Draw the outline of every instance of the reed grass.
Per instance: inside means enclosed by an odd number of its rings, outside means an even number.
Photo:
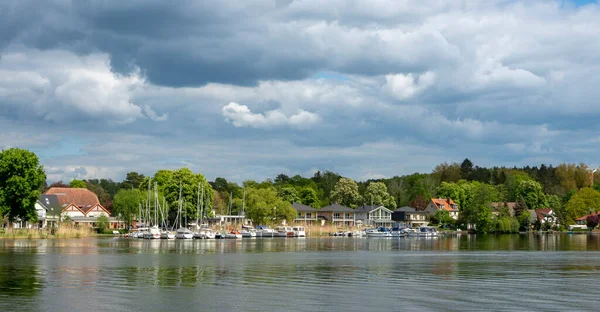
[[[49,229],[6,229],[0,232],[0,238],[9,239],[36,239],[59,238],[83,238],[87,237],[96,236],[92,228],[86,227],[59,226],[58,228],[53,231]]]

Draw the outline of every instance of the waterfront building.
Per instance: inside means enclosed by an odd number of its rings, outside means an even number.
[[[67,217],[72,220],[74,225],[84,225],[95,226],[96,219],[101,216],[105,216],[109,218],[111,228],[120,228],[124,226],[124,223],[111,216],[111,212],[101,205],[96,194],[87,189],[81,188],[63,188],[53,187],[46,191],[42,196],[42,203],[50,203],[50,207],[53,203],[57,203],[56,209],[60,209],[60,216],[63,220]]]
[[[393,212],[389,209],[381,205],[362,205],[355,209],[356,221],[357,224],[361,224],[369,226],[383,226],[387,227],[391,226],[394,222],[392,219],[392,214]]]
[[[424,226],[428,224],[427,217],[427,212],[423,211],[419,211],[414,207],[405,206],[395,210],[392,215],[392,219],[394,222],[398,222],[407,224],[411,227],[415,227]]]
[[[459,213],[458,205],[450,198],[442,199],[444,198],[432,198],[429,202],[425,209],[425,211],[431,216],[435,215],[439,211],[443,210],[448,211],[451,217],[457,221]]]

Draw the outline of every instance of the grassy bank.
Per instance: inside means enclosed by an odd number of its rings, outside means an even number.
[[[52,231],[45,229],[40,230],[38,229],[10,229],[0,230],[0,238],[9,239],[34,239],[57,238],[80,238],[96,236],[98,235],[91,228],[83,227],[80,228],[64,226]]]

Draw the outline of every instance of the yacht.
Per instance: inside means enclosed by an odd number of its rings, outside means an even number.
[[[250,238],[257,237],[257,231],[251,226],[243,226],[241,232],[242,237],[246,238]]]
[[[392,228],[391,233],[392,237],[403,237],[407,236],[408,233],[407,233],[406,229],[402,228]]]
[[[186,228],[179,228],[176,233],[175,238],[180,239],[192,239],[194,235],[194,233],[190,230]]]
[[[438,237],[438,231],[434,228],[426,226],[422,226],[417,229],[410,229],[413,231],[408,232],[408,236],[415,237]]]
[[[306,237],[306,235],[305,228],[302,226],[295,226],[291,229],[294,231],[294,236],[297,237]]]
[[[257,237],[275,237],[276,235],[276,231],[267,226],[257,226],[256,229]]]
[[[392,235],[390,231],[387,228],[383,227],[379,227],[381,228],[366,229],[365,231],[365,235],[368,237],[384,237],[382,238],[392,237]]]
[[[160,239],[161,237],[161,233],[160,229],[156,226],[152,226],[148,231],[144,233],[144,238],[149,239]]]
[[[161,232],[160,237],[162,239],[175,239],[175,232],[165,230]]]
[[[295,233],[292,227],[286,226],[279,226],[275,228],[275,236],[278,237],[294,237],[295,235]]]
[[[229,239],[240,239],[242,238],[242,234],[238,231],[236,230],[232,230],[228,233],[224,234],[224,238]]]

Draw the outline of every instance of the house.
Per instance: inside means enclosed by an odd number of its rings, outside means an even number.
[[[514,210],[517,204],[516,202],[492,202],[491,204],[492,210],[492,214],[497,215],[495,216],[499,215],[501,209],[505,207],[507,208],[510,216],[514,216]]]
[[[113,218],[108,210],[101,205],[95,193],[87,189],[81,188],[63,188],[53,187],[48,190],[42,195],[43,203],[56,203],[56,209],[60,209],[60,217],[63,219],[68,218],[72,220],[75,225],[84,224],[94,226],[95,220],[99,217],[103,215],[109,218],[112,229],[124,226],[124,224]]]
[[[356,219],[355,210],[338,204],[334,204],[329,206],[324,207],[318,210],[318,217],[324,220],[328,221],[337,226],[354,226],[356,223]]]
[[[389,226],[393,224],[392,217],[393,212],[389,209],[381,205],[364,205],[355,209],[356,222],[357,226],[359,224],[371,226]]]
[[[325,220],[324,215],[319,218],[319,210],[310,206],[305,205],[300,203],[293,203],[292,206],[297,212],[297,218],[293,221],[305,224],[317,223],[321,224],[321,220]]]
[[[600,211],[597,211],[597,212],[581,217],[576,219],[576,224],[579,225],[587,225],[587,221],[588,217],[595,216],[596,216],[600,217]]]
[[[457,221],[459,213],[458,206],[451,198],[444,199],[440,198],[432,198],[427,205],[424,211],[431,215],[435,215],[439,211],[444,211],[442,210],[448,211],[450,216]]]
[[[418,210],[414,207],[405,206],[395,210],[392,215],[392,220],[396,222],[400,222],[408,224],[411,227],[416,227],[426,225],[428,224],[427,217],[427,212]]]
[[[556,215],[554,214],[552,209],[550,208],[543,208],[541,209],[537,209],[534,211],[536,220],[540,222],[540,224],[545,224],[554,225],[558,224]]]

